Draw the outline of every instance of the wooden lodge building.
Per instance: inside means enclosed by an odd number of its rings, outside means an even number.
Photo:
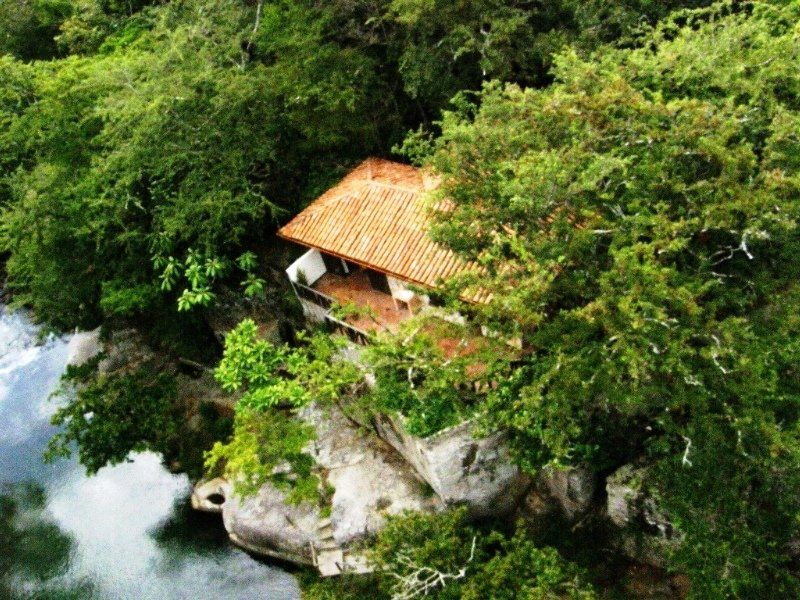
[[[428,235],[428,209],[424,200],[425,193],[435,187],[435,183],[418,168],[370,157],[278,231],[279,236],[309,249],[286,270],[307,317],[317,321],[326,321],[345,332],[353,341],[366,342],[368,333],[383,329],[395,331],[400,322],[429,303],[427,296],[413,292],[408,285],[419,289],[434,288],[443,280],[466,269],[470,266],[451,251],[433,242]],[[335,306],[354,305],[370,315],[348,318],[346,323],[336,318],[331,309]]]

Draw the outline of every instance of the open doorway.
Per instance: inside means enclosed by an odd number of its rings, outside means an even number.
[[[386,274],[367,268],[365,268],[370,284],[374,290],[390,295],[391,295],[391,289]]]

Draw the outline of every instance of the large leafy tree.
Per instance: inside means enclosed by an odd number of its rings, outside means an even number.
[[[541,91],[489,84],[473,103],[465,95],[442,122],[442,136],[429,148],[418,136],[409,145],[409,151],[433,151],[429,162],[444,176],[441,191],[450,208],[436,229],[436,238],[483,265],[479,273],[452,283],[492,291],[492,302],[470,308],[479,322],[523,339],[529,359],[490,399],[485,412],[488,425],[509,430],[520,460],[533,470],[546,463],[586,463],[602,474],[628,461],[645,460],[655,465],[651,485],[686,536],[673,564],[690,572],[695,597],[763,597],[798,593],[787,549],[798,532],[800,445],[798,262],[800,83],[795,66],[800,50],[797,27],[800,3],[722,3],[662,24],[641,49],[605,52],[587,61],[568,51],[556,58],[556,85]]]
[[[588,52],[606,43],[635,45],[643,32],[675,9],[708,5],[712,0],[553,0],[546,2],[525,0],[336,0],[336,36],[374,52],[387,72],[388,80],[408,95],[399,95],[399,103],[414,119],[427,121],[438,116],[439,111],[455,93],[465,89],[478,89],[482,81],[496,79],[541,87],[551,81],[552,54],[571,44],[581,52]]]
[[[606,8],[591,9],[564,1],[544,5],[516,0],[485,0],[467,3],[371,0],[308,3],[297,0],[175,0],[171,2],[99,0],[27,0],[17,12],[14,2],[0,2],[0,10],[15,13],[6,23],[6,50],[26,59],[65,53],[66,58],[27,66],[7,59],[0,71],[0,86],[15,104],[1,107],[0,199],[5,205],[0,246],[8,256],[9,282],[19,301],[35,307],[38,317],[59,327],[88,326],[107,316],[132,316],[161,311],[176,299],[159,293],[161,287],[182,295],[184,308],[213,301],[212,283],[237,273],[232,262],[279,219],[319,191],[340,167],[369,153],[388,150],[403,125],[430,120],[451,95],[462,89],[475,89],[488,77],[539,85],[546,82],[550,52],[566,43],[593,18],[607,24]],[[586,35],[582,48],[635,33],[636,28],[664,14],[664,7],[628,0],[612,3],[616,29]],[[19,44],[27,39],[45,52],[34,56]]]
[[[230,262],[250,240],[270,230],[281,211],[294,209],[304,197],[306,185],[354,155],[368,151],[377,143],[383,100],[371,60],[326,38],[326,13],[284,1],[249,6],[237,0],[191,0],[167,4],[138,13],[123,30],[105,39],[99,54],[38,65],[16,104],[3,111],[3,138],[13,150],[0,188],[9,197],[2,221],[9,279],[19,301],[32,305],[40,318],[61,327],[89,325],[118,307],[144,312],[159,304],[159,276],[169,257],[198,256],[212,278],[231,271]],[[4,89],[16,90],[17,72],[11,67],[0,70]]]

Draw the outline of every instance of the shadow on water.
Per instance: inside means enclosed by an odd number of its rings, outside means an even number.
[[[42,589],[48,581],[56,581],[67,573],[74,542],[71,537],[65,534],[46,512],[46,492],[43,486],[34,482],[3,486],[0,498],[0,597],[12,599],[45,598],[51,599],[86,598],[93,594],[89,582],[77,582],[54,589]]]
[[[189,503],[182,499],[175,503],[171,516],[154,532],[153,537],[158,545],[166,551],[181,549],[201,555],[213,554],[229,547],[230,542],[219,515],[201,512],[192,509]]]

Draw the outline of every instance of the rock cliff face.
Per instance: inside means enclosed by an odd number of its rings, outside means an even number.
[[[280,289],[286,285],[282,272],[280,278],[271,277],[269,282],[273,285],[268,286],[269,293],[263,297],[251,298],[243,297],[240,291],[226,286],[219,286],[216,302],[203,313],[208,325],[222,345],[225,335],[245,318],[254,318],[260,325],[260,333],[268,340],[275,343],[281,343],[281,324],[285,318],[282,312],[280,299],[276,297],[274,289]]]
[[[594,504],[596,488],[596,477],[587,468],[571,467],[560,469],[546,467],[538,475],[535,489],[554,505],[564,518],[572,522],[576,521],[588,513],[592,508]]]
[[[558,469],[547,467],[538,473],[531,488],[518,505],[512,520],[522,522],[529,533],[535,536],[546,536],[557,526],[572,528],[584,525],[594,525],[597,512],[597,488],[596,477],[585,468],[573,467]]]
[[[473,518],[505,516],[511,513],[532,484],[532,479],[512,463],[502,435],[498,434],[480,439],[474,438],[472,424],[467,422],[424,439],[417,438],[408,434],[399,419],[382,415],[374,418],[374,425],[378,436],[394,448],[431,487],[446,505],[464,505]]]
[[[165,356],[155,353],[135,329],[121,329],[113,332],[110,339],[106,340],[103,346],[103,356],[98,365],[98,372],[103,373],[110,373],[120,370],[126,370],[144,363],[155,362],[159,367],[164,366],[168,362]]]
[[[191,502],[199,510],[221,513],[232,541],[253,553],[318,567],[325,576],[346,571],[363,571],[368,568],[354,549],[356,543],[380,531],[387,516],[409,510],[431,512],[453,505],[465,506],[473,518],[524,518],[533,529],[557,516],[571,523],[600,518],[612,525],[614,542],[621,553],[642,564],[663,567],[666,549],[680,540],[669,522],[643,490],[641,483],[647,472],[627,465],[601,483],[594,474],[583,468],[545,469],[532,478],[513,465],[501,434],[476,440],[469,422],[424,439],[409,435],[399,418],[380,416],[373,420],[374,433],[351,422],[339,408],[322,409],[312,403],[298,415],[315,428],[317,437],[305,450],[314,458],[324,483],[333,489],[329,510],[308,504],[294,505],[287,503],[285,493],[268,483],[255,495],[247,498],[236,497],[229,482],[218,479],[196,485]]]
[[[202,483],[195,487],[192,500],[194,507],[205,511],[221,512],[225,526],[233,542],[254,553],[334,570],[352,568],[360,571],[363,567],[349,551],[354,543],[380,530],[387,515],[398,514],[406,510],[421,511],[436,511],[443,507],[437,496],[428,493],[409,465],[378,439],[355,426],[336,407],[324,411],[311,404],[299,415],[316,428],[317,438],[307,450],[313,456],[327,484],[334,488],[329,516],[324,516],[319,508],[308,504],[296,505],[288,504],[284,493],[270,484],[264,485],[254,497],[240,498],[233,493],[230,484],[220,479]],[[334,559],[326,567],[325,559],[332,555]]]
[[[475,519],[490,517],[523,518],[532,528],[556,516],[574,524],[584,519],[602,519],[613,527],[613,543],[621,553],[641,564],[663,569],[667,551],[680,541],[680,536],[644,489],[646,469],[625,465],[606,479],[604,491],[594,474],[583,468],[544,469],[533,479],[513,465],[500,435],[475,440],[469,422],[422,440],[407,434],[400,420],[383,416],[374,420],[377,436],[352,423],[337,407],[325,410],[310,404],[299,415],[316,428],[317,438],[307,449],[319,467],[326,484],[334,489],[328,515],[312,504],[294,505],[287,503],[285,493],[268,483],[253,497],[237,498],[228,482],[218,479],[196,485],[192,500],[196,509],[220,513],[233,542],[253,553],[318,567],[324,575],[367,569],[353,545],[381,530],[387,516],[408,510],[434,512],[451,505],[465,506]]]
[[[80,332],[74,334],[69,341],[67,365],[74,366],[78,366],[83,365],[103,351],[103,345],[100,339],[100,329],[98,328],[92,331]]]
[[[674,527],[666,515],[658,506],[653,498],[646,493],[647,468],[625,465],[609,476],[606,482],[607,501],[606,506],[606,517],[617,529],[615,538],[616,545],[621,552],[637,562],[660,568],[666,567],[667,553],[680,543],[681,535]]]
[[[320,547],[323,539],[317,530],[321,519],[319,508],[307,503],[294,505],[287,502],[285,493],[270,484],[265,484],[255,496],[243,498],[231,492],[230,487],[221,508],[224,525],[234,543],[253,553],[307,565],[314,565],[312,546]]]
[[[338,544],[346,545],[375,533],[384,525],[386,515],[397,514],[407,510],[422,511],[438,510],[443,506],[436,496],[429,494],[413,469],[386,445],[348,420],[337,407],[324,411],[312,404],[300,415],[315,427],[318,436],[311,450],[316,462],[327,473],[327,483],[335,489],[332,497],[330,518],[333,537]]]

